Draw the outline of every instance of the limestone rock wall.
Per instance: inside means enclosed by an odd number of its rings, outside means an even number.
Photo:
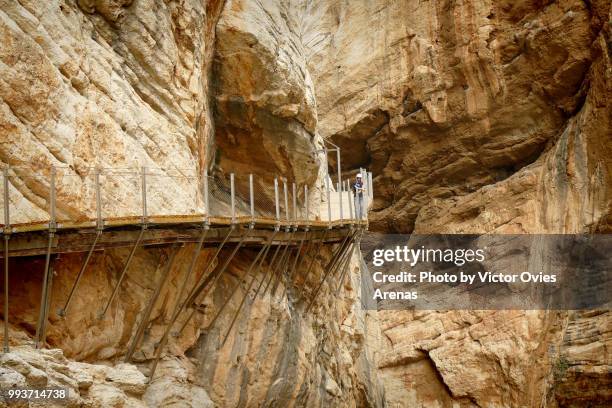
[[[547,1],[539,2],[439,1],[380,1],[368,2],[333,2],[324,7],[312,4],[310,10],[317,17],[307,21],[307,42],[313,56],[309,61],[317,95],[320,131],[351,154],[347,166],[369,166],[374,170],[375,197],[371,228],[391,232],[444,233],[609,233],[612,179],[610,153],[610,1]],[[381,329],[385,343],[380,365],[387,401],[393,406],[478,406],[485,407],[606,405],[609,368],[609,315],[599,312],[582,314],[529,311],[464,311],[398,312],[380,313]],[[567,327],[593,327],[585,337],[566,334]]]
[[[11,167],[11,222],[47,221],[49,214],[49,179],[51,165],[57,169],[58,218],[74,220],[93,217],[92,167],[115,168],[120,174],[104,174],[105,216],[138,216],[140,208],[138,169],[145,165],[149,172],[149,213],[186,214],[203,210],[197,187],[204,167],[221,177],[230,172],[256,174],[256,181],[282,176],[317,191],[325,171],[315,98],[301,35],[302,7],[289,2],[189,1],[104,1],[74,0],[39,2],[5,0],[0,3],[2,76],[0,94],[3,108],[0,123],[0,162]],[[138,248],[116,299],[102,319],[97,318],[114,287],[131,248],[126,247],[95,252],[65,318],[58,315],[86,254],[63,254],[53,261],[54,269],[47,340],[51,351],[32,351],[38,315],[44,258],[36,257],[11,259],[10,338],[13,351],[2,364],[3,385],[62,384],[71,389],[73,406],[213,406],[383,406],[383,389],[376,376],[376,354],[367,339],[378,339],[376,317],[364,313],[359,306],[359,279],[356,259],[344,286],[332,281],[317,295],[317,305],[307,314],[302,310],[320,279],[331,251],[325,248],[308,281],[286,290],[281,282],[273,293],[248,297],[226,342],[222,342],[246,290],[244,281],[233,295],[230,288],[243,279],[256,250],[242,249],[181,334],[171,337],[152,383],[144,384],[155,349],[169,320],[194,249],[193,245]],[[176,255],[132,364],[122,363],[145,306],[175,250]],[[189,286],[204,273],[215,248],[207,248],[198,256]],[[267,265],[254,276],[259,283],[269,272]],[[211,267],[230,256],[232,249],[225,249]],[[231,299],[213,326],[212,320],[230,295]],[[93,235],[83,232],[83,242],[93,240]]]
[[[208,95],[210,67],[214,50],[214,28],[223,2],[182,1],[178,2],[138,1],[24,1],[6,0],[1,3],[2,59],[1,101],[0,162],[13,167],[17,176],[11,179],[12,222],[48,220],[49,174],[52,165],[58,168],[58,218],[90,217],[95,203],[92,199],[93,167],[115,168],[136,173],[143,165],[162,176],[173,169],[190,170],[190,175],[198,174],[206,162],[207,145],[211,143],[213,124]],[[150,183],[150,207],[153,212],[172,211],[179,214],[192,210],[198,205],[195,188],[186,179],[168,178]],[[140,210],[137,176],[117,175],[105,184],[104,198],[113,203],[106,216],[126,216]]]
[[[357,0],[353,1],[141,0],[0,0],[0,163],[11,166],[11,209],[13,222],[47,221],[49,202],[49,169],[57,167],[59,218],[74,219],[92,217],[92,167],[119,167],[133,176],[108,175],[107,210],[116,216],[137,215],[141,204],[136,171],[146,165],[158,178],[149,191],[149,212],[184,214],[203,210],[197,184],[205,167],[216,175],[253,173],[269,183],[277,175],[308,186],[315,198],[321,186],[328,159],[321,151],[325,137],[342,147],[344,173],[366,166],[374,172],[375,197],[370,226],[378,231],[436,233],[610,233],[612,170],[609,117],[610,75],[610,0],[509,1]],[[433,406],[448,407],[583,406],[609,403],[609,313],[447,311],[367,313],[360,308],[358,260],[353,261],[349,278],[336,294],[336,284],[324,286],[314,310],[305,316],[299,290],[248,298],[226,343],[221,343],[245,289],[238,290],[215,325],[208,325],[255,254],[243,250],[182,334],[171,340],[155,381],[142,391],[142,378],[173,305],[193,247],[181,247],[133,366],[119,366],[143,307],[170,254],[170,248],[139,249],[119,297],[105,320],[97,320],[101,299],[107,298],[130,249],[124,248],[95,253],[70,314],[63,320],[56,314],[82,261],[83,254],[62,255],[56,262],[49,331],[49,345],[64,350],[36,353],[29,349],[38,311],[42,259],[13,260],[11,283],[17,305],[10,334],[16,351],[2,363],[2,379],[17,384],[62,381],[81,396],[74,404],[153,406],[175,403],[232,406]],[[212,255],[209,248],[197,258],[198,274]],[[322,277],[322,258],[304,293]],[[125,373],[130,381],[112,379]]]
[[[74,395],[73,402],[90,401],[93,406],[104,407],[111,400],[128,406],[164,406],[173,402],[196,406],[201,403],[199,395],[219,406],[237,406],[383,405],[382,386],[378,383],[375,349],[366,339],[379,337],[376,317],[364,314],[359,304],[359,273],[354,269],[338,291],[337,279],[324,286],[312,310],[307,314],[303,311],[323,273],[323,267],[331,253],[323,251],[307,282],[298,274],[297,286],[286,289],[276,278],[264,294],[271,272],[267,264],[256,274],[245,275],[257,251],[250,249],[240,252],[208,297],[201,300],[195,316],[178,337],[172,336],[152,382],[146,383],[155,349],[169,321],[195,245],[186,245],[178,248],[147,249],[138,250],[118,295],[103,319],[97,318],[112,291],[130,248],[115,249],[94,254],[91,265],[80,284],[73,302],[63,319],[57,312],[63,305],[85,254],[65,254],[55,261],[47,339],[50,349],[39,356],[32,348],[39,308],[43,264],[28,259],[11,262],[11,270],[20,272],[11,275],[11,346],[16,357],[26,368],[2,361],[3,370],[0,376],[5,385],[36,385],[40,376],[48,378],[47,383],[68,386]],[[166,270],[170,252],[178,251],[152,312],[144,337],[136,349],[132,364],[124,364],[123,359],[142,317],[145,306]],[[190,288],[204,274],[214,252],[214,248],[204,250],[198,257],[194,274],[188,283]],[[127,389],[109,371],[135,379],[137,390]],[[81,370],[89,374],[88,386],[77,385]],[[221,252],[213,267],[229,256],[232,250],[228,249]],[[180,317],[175,329],[181,327],[191,309]],[[35,379],[30,378],[29,365],[39,370]],[[255,293],[262,279],[266,279],[257,297]],[[237,315],[242,299],[248,294],[246,301]],[[237,320],[229,332],[235,315]],[[249,290],[251,278],[255,282]],[[238,291],[231,291],[239,283]]]
[[[601,147],[607,133],[606,100],[606,78],[608,17],[611,7],[608,1],[584,2],[571,0],[550,2],[432,1],[419,2],[381,0],[370,2],[330,2],[327,6],[311,3],[309,11],[314,18],[306,19],[305,38],[310,53],[309,66],[315,83],[321,135],[332,139],[350,153],[351,166],[364,165],[371,166],[376,178],[376,197],[372,216],[374,229],[402,232],[412,232],[419,211],[437,201],[469,194],[504,180],[540,157],[548,144],[555,143],[572,118],[582,111],[581,119],[590,129],[582,132],[595,140],[588,145]],[[609,183],[609,161],[599,174]],[[586,104],[587,95],[594,86],[599,89]],[[590,165],[603,162],[603,154]],[[598,121],[593,123],[591,115],[596,115]]]
[[[314,151],[321,142],[317,134],[317,114],[314,88],[306,62],[306,53],[300,37],[300,16],[295,14],[299,6],[287,1],[271,2],[256,2],[240,0],[229,0],[226,4],[217,27],[218,44],[214,72],[217,126],[217,160],[223,168],[229,171],[236,168],[265,177],[280,175],[301,183],[314,183],[321,155]]]

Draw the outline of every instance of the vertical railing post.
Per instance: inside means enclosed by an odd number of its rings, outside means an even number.
[[[146,170],[146,166],[142,166],[141,171],[141,178],[142,200],[142,219],[141,224],[145,226],[148,222],[147,196],[147,187]]]
[[[235,213],[235,184],[234,173],[230,173],[230,179],[231,199],[231,219],[232,224],[235,224],[236,220]]]
[[[278,184],[278,180],[275,176],[274,182],[275,200],[275,208],[276,218],[277,222],[280,222],[280,208],[279,193]]]
[[[298,213],[297,206],[297,190],[295,182],[292,183],[293,204],[293,219],[296,223],[297,225],[296,219],[297,221],[297,211]]]
[[[94,171],[95,192],[96,208],[96,229],[99,231],[103,229],[102,209],[101,198],[100,174],[100,168],[96,167]]]
[[[342,204],[342,213],[344,217],[345,211],[348,213],[348,209],[346,207],[346,203],[344,202],[345,190],[345,181],[344,179],[341,183],[341,191],[342,193],[340,197],[340,200]]]
[[[336,147],[337,163],[338,179],[338,183],[340,186],[342,182],[341,165],[341,158],[340,149],[338,146],[334,146]]]
[[[325,177],[326,193],[328,212],[328,222],[332,223],[330,222],[332,221],[331,214],[331,202],[330,189],[329,182],[330,184],[330,179],[329,174]]]
[[[343,218],[343,205],[342,201],[343,189],[342,181],[340,179],[338,182],[338,187],[339,207],[339,212],[340,220],[344,219]]]
[[[366,191],[362,194],[363,198],[362,203],[362,215],[363,219],[367,219],[368,209],[368,194],[369,196],[368,185],[367,173],[364,168],[361,173],[362,175],[362,183],[365,188]]]
[[[372,172],[367,172],[368,176],[368,190],[370,201],[371,203],[373,199],[373,185]]]
[[[288,197],[288,191],[287,182],[285,178],[283,181],[284,196],[285,210],[286,221],[289,222],[290,220],[289,210]]]
[[[3,173],[4,197],[4,228],[3,232],[4,240],[4,308],[3,312],[4,316],[4,334],[3,349],[5,353],[9,353],[9,330],[8,326],[9,322],[8,320],[9,304],[8,299],[9,291],[8,287],[9,283],[9,242],[11,230],[9,208],[9,190],[8,169],[4,169]]]
[[[209,183],[208,172],[207,167],[204,171],[203,182],[204,208],[205,206],[205,216],[206,222],[209,222],[210,217],[209,196]]]
[[[49,232],[54,233],[57,227],[56,220],[56,170],[54,166],[52,166],[50,176],[50,208],[49,212],[50,216],[49,227]]]
[[[347,180],[348,201],[351,213],[351,217],[353,220],[356,219],[356,215],[354,202],[354,198],[351,184],[352,182],[351,180]]]
[[[345,183],[346,185],[347,199],[347,203],[349,210],[349,217],[351,221],[354,219],[353,216],[353,208],[351,203],[351,199],[352,193],[350,187],[350,182],[348,179]]]
[[[250,209],[252,221],[254,222],[255,216],[254,192],[254,190],[253,175],[252,172],[249,176],[250,199]]]
[[[305,218],[306,224],[308,227],[309,221],[309,203],[308,190],[308,186],[306,185],[304,185],[304,200],[305,214]]]
[[[3,183],[4,205],[4,234],[10,233],[10,229],[11,229],[10,225],[9,206],[9,180],[8,169],[3,169]]]

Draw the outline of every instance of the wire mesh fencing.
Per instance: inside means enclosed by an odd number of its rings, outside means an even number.
[[[202,176],[195,170],[176,170],[164,171],[159,169],[153,170],[146,170],[146,188],[147,216],[164,218],[171,217],[205,217],[205,203],[202,188]]]
[[[232,196],[229,175],[226,175],[229,177],[217,177],[207,176],[208,188],[208,198],[209,206],[207,215],[211,217],[231,217],[232,213]]]
[[[273,180],[259,180],[255,177],[254,179],[253,198],[256,217],[269,219],[280,220],[281,209],[279,205],[278,209],[278,215],[277,213],[276,196],[277,196]]]
[[[4,171],[3,176],[2,206],[3,212],[2,225],[8,225],[38,223],[47,222],[50,218],[50,207],[47,195],[50,190],[48,178],[43,174],[34,174],[16,169],[9,169]]]
[[[52,204],[54,208],[54,218],[51,222],[63,223],[76,222],[84,222],[96,218],[97,211],[96,186],[96,175],[93,169],[85,169],[79,173],[67,168],[60,168],[55,170],[55,175],[53,181],[49,177],[49,188],[47,197],[50,197],[47,201],[48,209]]]

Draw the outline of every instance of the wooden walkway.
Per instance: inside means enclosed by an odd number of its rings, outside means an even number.
[[[356,214],[354,199],[348,180],[337,184],[336,191],[330,191],[331,178],[327,177],[316,211],[309,207],[307,185],[301,191],[294,183],[290,189],[287,182],[274,179],[273,190],[254,191],[253,175],[249,175],[248,191],[242,193],[235,188],[234,175],[230,175],[229,191],[226,184],[217,184],[205,173],[202,177],[202,191],[196,185],[194,208],[202,208],[213,214],[150,214],[147,193],[151,187],[147,182],[147,171],[143,168],[141,175],[140,208],[128,216],[103,216],[105,205],[101,197],[102,189],[99,171],[94,172],[94,184],[82,190],[95,190],[95,202],[89,208],[95,215],[74,220],[59,219],[56,215],[56,184],[53,170],[49,181],[48,220],[24,221],[23,210],[17,223],[11,223],[11,201],[8,171],[4,171],[3,195],[4,221],[0,226],[4,242],[2,254],[4,269],[4,351],[8,353],[9,287],[9,273],[20,272],[9,270],[9,258],[15,257],[45,256],[40,306],[35,339],[36,348],[46,345],[46,327],[49,319],[54,261],[57,254],[80,252],[86,255],[59,316],[69,314],[71,300],[78,295],[78,286],[94,252],[119,247],[131,248],[109,298],[104,300],[99,317],[104,318],[114,301],[121,296],[121,286],[136,251],[143,246],[170,247],[170,254],[165,271],[170,270],[178,244],[192,243],[193,251],[181,284],[170,320],[156,346],[149,377],[151,380],[171,334],[178,336],[193,318],[206,296],[211,292],[239,250],[244,247],[259,248],[258,254],[246,271],[242,282],[237,283],[208,326],[214,325],[219,315],[240,287],[248,286],[223,338],[224,344],[251,289],[256,287],[254,296],[276,293],[277,288],[283,287],[282,299],[288,289],[296,292],[305,313],[310,310],[324,284],[335,276],[339,292],[354,250],[368,226],[367,220]],[[149,324],[150,313],[165,282],[162,276],[146,305],[124,359],[129,362],[137,351]],[[205,247],[214,249],[214,255],[200,274],[194,271],[198,256]],[[323,278],[307,289],[316,260],[324,261]],[[326,261],[320,257],[325,244],[336,244],[330,258]],[[115,201],[109,208],[125,209],[125,203],[113,195]],[[372,197],[371,192],[363,195],[365,212]],[[371,190],[371,174],[364,172],[365,184]],[[224,248],[226,252],[222,259],[219,255]],[[197,275],[195,284],[188,283]]]
[[[292,241],[308,240],[321,241],[324,237],[324,243],[336,243],[342,240],[351,229],[368,227],[365,221],[350,223],[335,222],[330,224],[324,223],[313,223],[306,225],[290,225],[282,222],[280,226],[266,220],[252,224],[248,222],[233,224],[228,222],[212,224],[203,244],[208,245],[221,243],[234,224],[235,234],[227,241],[236,243],[239,239],[240,231],[253,225],[253,233],[246,238],[243,245],[264,245],[273,234],[274,236],[271,245],[275,246]],[[140,245],[153,246],[165,246],[177,243],[197,243],[203,226],[194,221],[173,222],[167,219],[162,223],[149,224]],[[55,232],[51,244],[51,254],[82,252],[89,251],[97,231],[94,225],[86,225],[63,227]],[[48,247],[48,225],[41,225],[19,230],[11,235],[8,257],[46,255]],[[135,220],[132,224],[124,222],[107,225],[96,244],[96,250],[131,246],[137,239],[140,233],[140,222]],[[2,251],[0,259],[5,257]]]

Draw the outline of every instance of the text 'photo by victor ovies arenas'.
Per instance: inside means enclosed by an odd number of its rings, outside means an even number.
[[[0,0],[0,407],[146,407],[605,408],[612,406],[612,142],[610,98],[612,94],[612,6],[610,0],[46,0]]]

